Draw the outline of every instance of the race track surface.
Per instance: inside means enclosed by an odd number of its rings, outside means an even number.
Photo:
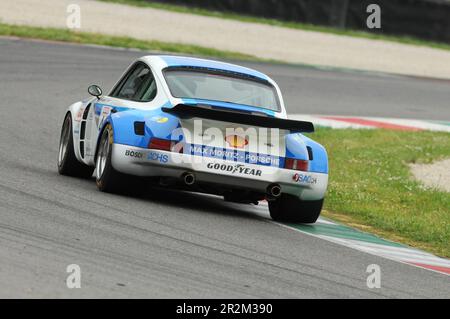
[[[58,176],[56,162],[60,125],[67,105],[86,96],[87,84],[97,83],[107,91],[131,61],[143,53],[20,40],[0,39],[0,97],[1,111],[0,134],[1,155],[0,164],[0,297],[245,297],[286,297],[290,298],[357,297],[377,298],[390,297],[450,297],[450,280],[447,276],[370,255],[273,224],[267,214],[250,206],[225,203],[217,197],[155,189],[150,189],[146,197],[127,197],[97,192],[94,181]],[[270,74],[281,85],[290,112],[411,117],[450,120],[448,83],[398,77],[332,72],[289,66],[246,63]],[[371,264],[379,264],[382,272],[382,289],[369,289],[366,285],[366,267]],[[66,267],[70,264],[79,264],[82,272],[81,289],[67,289],[66,284]]]

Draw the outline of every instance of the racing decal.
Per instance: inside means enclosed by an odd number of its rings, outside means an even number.
[[[166,117],[159,116],[155,116],[151,118],[151,121],[156,122],[161,124],[164,123],[168,122],[169,119]]]
[[[167,163],[169,159],[169,157],[167,154],[163,154],[155,152],[149,152],[147,156],[147,159],[152,161],[156,161],[163,164]]]
[[[257,169],[248,167],[242,164],[228,164],[212,163],[208,163],[207,166],[208,169],[225,172],[226,173],[236,174],[240,174],[254,176],[261,176],[262,174],[262,170]]]
[[[96,116],[100,116],[102,109],[104,105],[99,103],[95,103],[95,114]]]
[[[125,156],[130,157],[139,158],[143,158],[144,154],[142,152],[130,150],[126,150],[125,152]]]
[[[237,135],[230,135],[225,137],[225,140],[231,147],[236,148],[244,148],[248,143],[248,139],[247,139],[244,137]]]
[[[120,112],[125,111],[131,109],[127,107],[120,107],[112,105],[108,105],[99,103],[95,103],[94,106],[94,118],[96,125],[100,128],[104,125],[104,121],[106,120],[113,110],[117,112]]]
[[[74,120],[77,122],[80,122],[84,111],[84,108],[80,108],[77,113]]]
[[[112,107],[106,106],[105,105],[102,109],[102,111],[101,116],[104,117],[110,114],[110,113],[112,109]]]
[[[89,144],[85,144],[85,156],[94,156],[94,155]]]
[[[187,154],[218,159],[238,162],[259,165],[280,167],[280,157],[271,155],[253,153],[244,151],[233,150],[222,148],[210,146],[202,145],[190,144],[186,147],[183,147],[184,153]]]
[[[109,115],[114,107],[97,103],[95,105],[95,122],[98,127],[102,127],[104,123],[104,121]]]
[[[293,180],[296,182],[303,184],[311,184],[309,185],[317,184],[317,178],[311,175],[295,173],[293,176]]]
[[[97,116],[96,117],[96,122],[98,126],[98,127],[102,127],[105,120],[109,115],[111,112],[111,111],[113,108],[109,106],[103,106],[101,110],[101,113]]]
[[[266,154],[276,160],[270,165],[278,165],[277,158],[284,158],[286,151],[285,137],[289,132],[285,130],[263,128],[236,124],[206,119],[180,119],[180,128],[183,134],[177,134],[173,136],[172,140],[179,140],[178,136],[182,136],[185,144],[204,145],[210,148],[221,149],[232,149],[232,151],[245,152],[253,155],[258,154]]]

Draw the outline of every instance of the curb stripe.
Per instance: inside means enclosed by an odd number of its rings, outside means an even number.
[[[355,117],[328,115],[317,115],[293,114],[288,117],[293,119],[313,122],[315,126],[319,126],[330,127],[336,129],[344,129],[348,128],[357,129],[370,129],[379,128],[404,131],[420,131],[424,130],[428,131],[449,132],[450,134],[450,122],[446,121],[438,121],[409,119],[389,118],[371,117]]]
[[[328,236],[320,236],[325,239],[359,250],[390,259],[400,261],[411,264],[416,263],[427,265],[443,267],[450,267],[450,261],[419,250],[408,247],[391,247],[378,244],[363,243],[353,240],[347,240],[332,238]]]
[[[410,126],[418,128],[422,130],[437,131],[441,131],[450,132],[450,128],[446,125],[441,124],[434,121],[428,121],[409,119],[404,119],[382,118],[369,118],[376,121],[385,122],[399,125]]]
[[[364,242],[396,247],[404,247],[403,245],[385,240],[381,238],[371,234],[362,232],[343,225],[335,224],[332,225],[319,223],[314,225],[288,224],[289,226],[300,230],[309,233],[323,236],[327,236],[335,238],[340,238],[344,239],[355,240],[359,242]]]
[[[285,228],[289,229],[343,246],[376,256],[378,256],[389,260],[399,262],[410,266],[417,267],[449,276],[450,276],[450,260],[448,259],[439,257],[427,252],[381,238],[375,235],[354,229],[348,226],[342,225],[322,217],[320,217],[315,224],[304,224],[282,223],[270,220],[269,222]],[[255,207],[261,216],[267,216],[268,204],[265,200]]]
[[[418,266],[424,268],[433,270],[439,272],[445,273],[449,275],[450,275],[450,268],[446,267],[442,267],[438,266],[429,265],[418,263],[410,263],[416,266]]]
[[[421,129],[416,127],[394,124],[386,122],[382,122],[378,121],[365,119],[361,118],[357,118],[349,117],[350,118],[342,117],[323,117],[321,118],[351,123],[369,126],[379,128],[395,130],[408,131],[420,131]]]
[[[431,121],[431,123],[443,125],[450,126],[450,122],[440,121]]]
[[[374,235],[357,230],[347,226],[333,223],[321,217],[315,224],[297,224],[273,222],[274,224],[318,238],[353,249],[390,260],[440,273],[446,275],[450,275],[450,260],[438,257],[432,254],[397,243],[386,240]]]

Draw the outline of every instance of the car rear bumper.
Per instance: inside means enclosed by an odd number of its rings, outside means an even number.
[[[193,155],[141,148],[120,144],[113,144],[112,164],[115,169],[123,173],[139,176],[159,176],[179,178],[186,172],[194,173],[197,182],[220,184],[232,188],[238,188],[265,192],[269,184],[280,184],[282,192],[297,196],[303,200],[316,200],[324,198],[328,182],[328,174],[320,173],[295,171],[276,167],[259,165],[209,158]]]

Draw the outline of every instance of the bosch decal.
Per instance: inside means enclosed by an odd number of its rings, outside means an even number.
[[[125,152],[125,156],[137,158],[141,158],[143,157],[143,153],[141,152],[130,150],[126,150]]]
[[[165,154],[162,154],[154,152],[151,152],[147,154],[147,159],[153,161],[157,161],[164,164],[168,162],[169,158],[169,156]]]

